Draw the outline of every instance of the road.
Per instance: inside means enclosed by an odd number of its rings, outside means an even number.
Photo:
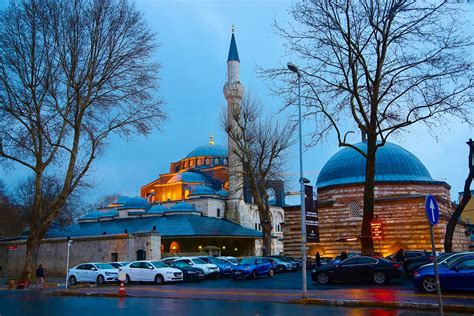
[[[0,291],[0,316],[41,316],[45,315],[52,316],[91,316],[96,315],[105,316],[138,315],[142,316],[149,315],[171,315],[175,316],[218,315],[230,316],[235,315],[243,316],[248,315],[279,315],[283,316],[296,315],[300,316],[311,315],[337,316],[368,315],[386,316],[405,315],[435,315],[437,313],[388,309],[331,307],[307,305],[260,302],[240,302],[213,300],[174,299],[158,298],[128,298],[80,297],[73,297],[51,296],[39,291]],[[450,314],[454,316],[463,314]]]

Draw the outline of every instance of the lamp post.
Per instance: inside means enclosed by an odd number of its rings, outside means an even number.
[[[73,242],[74,241],[69,238],[71,237],[67,237],[67,260],[66,265],[67,263],[66,272],[66,280],[65,285],[66,291],[68,288],[68,280],[69,268],[70,250],[70,246],[71,246]]]
[[[298,111],[299,133],[299,158],[300,176],[299,180],[300,186],[301,210],[301,242],[302,264],[302,297],[306,298],[307,294],[306,263],[306,228],[305,205],[305,190],[304,186],[305,180],[303,176],[303,161],[302,128],[301,101],[301,74],[297,66],[288,61],[287,66],[289,70],[297,74],[298,82]]]

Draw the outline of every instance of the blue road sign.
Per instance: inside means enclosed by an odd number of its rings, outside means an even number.
[[[426,196],[425,205],[425,210],[427,218],[431,225],[437,225],[439,220],[439,210],[438,205],[435,198],[431,195]]]

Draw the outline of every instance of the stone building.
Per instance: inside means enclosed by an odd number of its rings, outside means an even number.
[[[425,215],[425,199],[428,194],[435,196],[440,208],[440,222],[435,228],[436,249],[443,252],[444,235],[449,215],[453,210],[450,198],[450,187],[446,182],[434,180],[426,168],[416,156],[398,145],[387,143],[383,147],[379,148],[376,155],[375,218],[383,223],[383,240],[374,242],[375,251],[387,255],[401,249],[431,250],[431,245],[428,222]],[[365,176],[365,158],[352,148],[346,147],[338,152],[326,162],[317,179],[317,205],[319,228],[319,243],[308,243],[308,255],[314,255],[318,250],[321,255],[333,256],[343,251],[360,252],[360,238],[363,209],[363,196]],[[300,256],[298,237],[300,212],[297,207],[285,209],[284,246],[286,254]],[[465,233],[465,228],[462,223],[457,226],[453,242],[455,250],[468,249],[468,239]],[[363,151],[367,149],[366,141],[354,145]]]
[[[68,237],[74,241],[71,251],[71,265],[87,261],[128,261],[140,259],[160,259],[163,255],[203,253],[207,248],[211,248],[223,255],[236,256],[261,255],[262,233],[256,205],[252,203],[252,198],[241,176],[233,176],[229,170],[239,170],[240,166],[231,142],[224,146],[215,144],[212,135],[209,143],[195,148],[185,157],[170,164],[169,172],[162,174],[156,179],[140,188],[140,197],[122,197],[108,206],[89,212],[73,225],[63,228],[50,230],[40,249],[39,260],[51,274],[63,274],[65,270],[67,243]],[[243,95],[243,86],[240,81],[240,62],[235,37],[232,33],[227,63],[227,81],[224,87],[224,94],[230,108],[240,107]],[[0,242],[0,274],[15,275],[24,264],[25,236]],[[281,224],[283,220],[284,187],[282,181],[273,181],[268,189],[270,193],[269,201],[274,229],[272,243],[274,255],[283,252]]]

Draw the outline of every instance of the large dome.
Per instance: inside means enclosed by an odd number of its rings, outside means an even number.
[[[167,183],[171,184],[174,183],[182,182],[193,183],[209,183],[209,180],[203,175],[198,173],[192,172],[186,171],[188,172],[179,173],[170,178]]]
[[[198,147],[191,151],[186,157],[187,158],[206,156],[228,157],[228,152],[227,147],[215,144],[207,144]]]
[[[384,146],[377,149],[376,158],[376,182],[434,182],[429,172],[419,159],[414,155],[400,146],[387,142]],[[338,152],[328,160],[322,169],[317,180],[317,187],[320,188],[337,185],[360,183],[365,183],[365,158],[353,148],[347,147]],[[365,152],[367,151],[367,142],[356,143],[355,146]]]

